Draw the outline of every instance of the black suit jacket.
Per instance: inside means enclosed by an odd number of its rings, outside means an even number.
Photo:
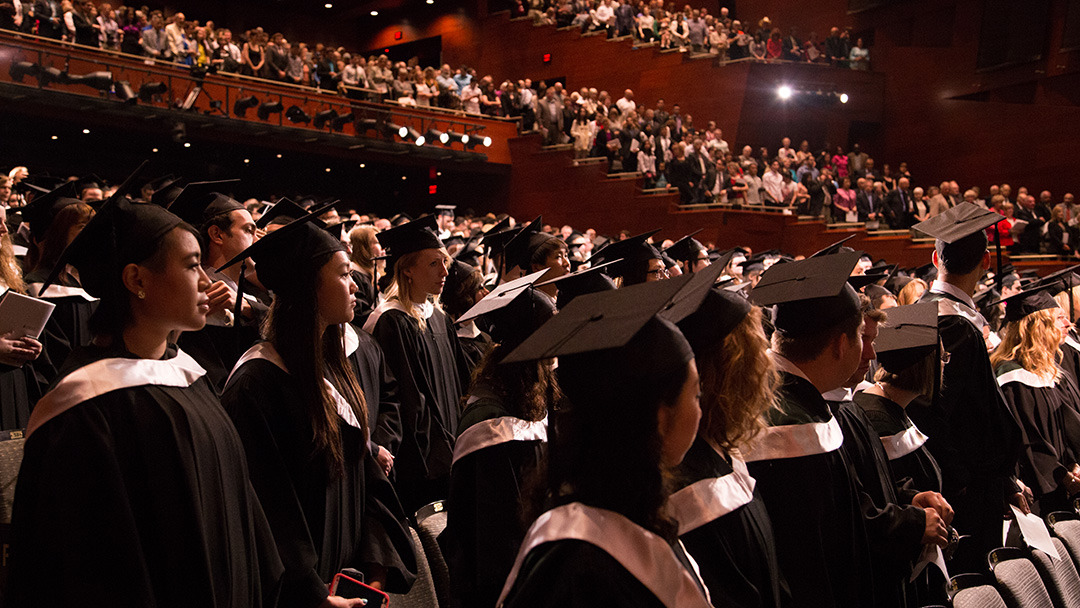
[[[64,27],[60,5],[60,1],[51,2],[48,0],[36,0],[33,5],[34,15],[39,22],[39,28],[38,33],[40,36],[58,39],[62,37]],[[60,21],[53,23],[52,18],[56,18]]]
[[[885,197],[883,210],[890,225],[895,228],[903,228],[908,222],[909,211],[908,207],[913,204],[911,193],[906,191],[902,192],[903,198],[901,198],[901,190],[897,188],[889,192]]]
[[[870,213],[882,213],[884,205],[883,197],[865,191],[861,191],[857,193],[856,202],[856,207],[859,221],[864,222],[868,220]]]

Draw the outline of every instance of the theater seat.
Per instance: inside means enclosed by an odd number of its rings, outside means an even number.
[[[444,501],[437,501],[424,506],[418,510],[415,515],[418,526],[419,536],[430,567],[438,601],[438,605],[442,608],[449,608],[450,602],[450,583],[449,570],[438,542],[438,538],[445,528],[448,519]]]
[[[410,591],[406,594],[390,594],[390,604],[395,608],[430,608],[437,605],[437,597],[430,568],[419,535],[411,525],[409,529],[412,538],[417,566],[417,577]]]
[[[1026,556],[1024,550],[1014,547],[1002,547],[989,553],[989,563],[1006,604],[1010,608],[1055,608],[1034,564]]]
[[[11,519],[15,488],[22,459],[25,440],[21,430],[0,432],[0,524],[9,524]]]
[[[1075,566],[1080,568],[1080,517],[1076,513],[1064,512],[1055,512],[1046,516],[1049,526],[1054,535],[1062,541],[1068,551]]]
[[[996,588],[986,580],[984,576],[977,574],[961,574],[951,578],[948,587],[948,592],[953,608],[1008,608]]]
[[[1037,549],[1031,549],[1032,559],[1056,608],[1068,608],[1080,606],[1080,578],[1068,551],[1060,539],[1054,537],[1052,541],[1057,549],[1057,559],[1053,560],[1045,553]]]

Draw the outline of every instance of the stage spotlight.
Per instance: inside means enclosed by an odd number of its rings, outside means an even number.
[[[399,136],[406,141],[414,141],[415,145],[419,146],[423,146],[427,141],[425,136],[415,129],[411,127],[402,127],[399,131]]]
[[[262,120],[267,120],[271,114],[276,114],[281,113],[284,109],[283,105],[278,101],[263,102],[258,108],[257,113],[258,118]]]
[[[447,145],[451,142],[448,134],[433,127],[427,130],[424,136],[425,136],[426,141],[431,142],[437,141],[443,145]]]
[[[11,65],[9,72],[10,77],[16,82],[22,83],[24,76],[37,76],[40,71],[40,66],[37,64],[25,61],[15,62]]]
[[[339,116],[330,121],[332,131],[341,132],[344,130],[345,126],[353,122],[354,118],[353,113],[348,113]]]
[[[244,117],[246,116],[246,111],[251,108],[258,106],[260,101],[254,96],[241,97],[234,103],[233,114],[237,116]]]
[[[291,105],[285,112],[285,116],[291,123],[301,123],[305,124],[310,123],[312,119],[310,115],[303,111],[303,109],[296,105]]]
[[[76,84],[80,84],[91,87],[99,91],[106,92],[111,90],[113,86],[113,73],[106,71],[100,71],[82,75],[76,75],[66,74],[63,79],[64,83]]]
[[[478,146],[489,147],[491,146],[492,140],[488,135],[483,137],[473,137],[469,139],[470,140],[464,143],[466,150],[472,150]]]
[[[148,103],[154,101],[154,96],[161,96],[167,94],[168,88],[166,84],[162,82],[147,82],[140,86],[138,98],[142,101]]]
[[[787,100],[791,98],[793,94],[793,91],[791,87],[787,85],[782,85],[778,88],[777,93],[778,97],[782,100]]]
[[[119,99],[130,104],[135,104],[137,101],[137,96],[133,89],[129,81],[117,81],[115,87],[115,93]]]
[[[382,128],[384,135],[392,139],[394,135],[404,138],[407,137],[408,132],[407,128],[396,124],[390,121],[386,121]]]
[[[47,86],[51,83],[56,82],[64,82],[66,75],[59,69],[52,67],[42,68],[36,75],[42,87]]]
[[[315,115],[313,124],[316,128],[321,129],[325,127],[327,123],[336,119],[339,117],[338,113],[332,109],[321,111]]]
[[[845,93],[841,93],[839,97],[840,103],[844,104],[848,103],[849,99],[849,95]]]
[[[369,131],[377,131],[379,122],[377,119],[371,118],[364,118],[356,121],[354,127],[358,135],[364,134]]]

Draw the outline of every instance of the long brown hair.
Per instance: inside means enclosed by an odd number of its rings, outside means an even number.
[[[1034,312],[1017,321],[1010,322],[1006,326],[1003,340],[990,356],[991,364],[995,369],[1004,362],[1014,361],[1026,370],[1034,373],[1044,380],[1057,379],[1061,372],[1056,363],[1061,358],[1060,346],[1064,337],[1061,330],[1056,326],[1057,309],[1047,309]]]
[[[471,386],[475,387],[481,384],[493,390],[501,399],[508,412],[515,417],[530,421],[538,421],[546,416],[549,405],[554,406],[563,401],[563,395],[557,382],[555,371],[547,360],[500,364],[501,359],[514,347],[508,349],[502,345],[496,344],[485,355],[474,371]]]
[[[3,284],[2,286],[21,294],[25,294],[26,290],[19,264],[16,260],[13,246],[11,242],[10,235],[5,235],[0,241],[0,280]]]
[[[351,406],[364,434],[368,434],[367,405],[358,381],[344,353],[344,335],[342,325],[332,325],[322,332],[317,313],[320,270],[334,255],[330,253],[314,260],[310,266],[295,274],[295,279],[289,287],[276,292],[264,325],[265,335],[280,355],[290,374],[298,383],[302,397],[302,401],[313,430],[314,453],[310,456],[323,458],[331,475],[340,475],[344,470],[344,458],[336,404],[325,381],[330,381]]]
[[[31,247],[28,252],[27,266],[36,270],[51,271],[68,244],[68,235],[72,226],[81,223],[87,223],[95,215],[95,211],[89,204],[79,202],[71,204],[64,207],[59,211],[51,223],[42,241],[38,247]]]
[[[761,309],[754,307],[725,339],[699,355],[697,362],[702,391],[701,401],[702,411],[699,434],[708,439],[724,450],[730,450],[747,444],[762,427],[760,416],[773,405],[780,379],[771,358],[767,353],[769,345],[761,325]]]

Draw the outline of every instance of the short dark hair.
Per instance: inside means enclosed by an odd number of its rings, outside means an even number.
[[[859,330],[863,321],[863,314],[859,312],[830,326],[794,336],[785,332],[778,327],[774,332],[772,338],[772,348],[784,357],[794,362],[812,361],[821,355],[832,341],[839,335],[843,334],[850,340],[860,337]]]
[[[988,239],[984,231],[980,230],[975,233],[962,238],[952,243],[947,243],[937,239],[935,248],[942,265],[947,273],[960,275],[967,274],[978,268],[987,250]]]

